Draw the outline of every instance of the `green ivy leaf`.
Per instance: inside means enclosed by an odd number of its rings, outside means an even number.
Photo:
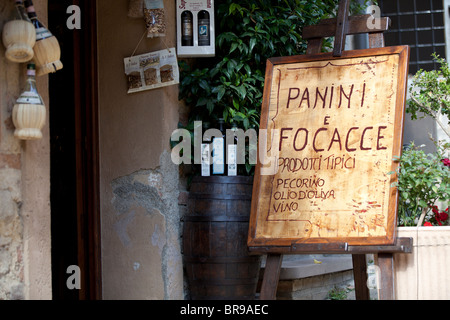
[[[229,52],[230,54],[238,48],[239,45],[240,44],[235,42],[233,43],[232,44]]]
[[[208,101],[209,100],[205,97],[200,97],[198,101],[197,102],[196,107],[206,105]]]
[[[223,97],[226,91],[224,86],[220,86],[218,89],[217,96],[217,100],[220,101]]]
[[[214,102],[212,100],[208,100],[206,105],[207,107],[207,109],[211,115],[212,111],[213,113],[214,107]]]
[[[256,39],[255,38],[251,38],[249,42],[249,50],[250,54],[252,52],[254,47],[255,47],[256,43]]]

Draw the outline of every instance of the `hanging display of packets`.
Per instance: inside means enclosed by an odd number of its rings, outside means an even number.
[[[172,85],[179,83],[179,72],[175,47],[139,55],[128,57],[124,59],[125,74],[126,74],[128,86],[128,93],[137,92]]]

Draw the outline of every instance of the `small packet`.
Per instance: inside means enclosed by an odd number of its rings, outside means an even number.
[[[144,17],[147,29],[147,37],[149,38],[165,36],[166,30],[166,23],[164,5],[163,0],[144,0]]]
[[[133,18],[143,18],[144,16],[144,0],[129,0],[128,13],[128,17]]]

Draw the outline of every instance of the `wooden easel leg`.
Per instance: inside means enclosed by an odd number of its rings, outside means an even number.
[[[394,300],[395,296],[394,291],[394,286],[393,253],[379,253],[377,256],[377,263],[380,270],[379,296],[379,300]]]
[[[355,287],[355,292],[356,300],[370,300],[370,294],[369,289],[367,285],[367,267],[366,258],[365,254],[352,254],[353,270],[354,279]]]
[[[280,273],[282,260],[282,254],[268,254],[267,256],[264,274],[263,276],[263,280],[261,288],[260,296],[260,300],[275,300]]]

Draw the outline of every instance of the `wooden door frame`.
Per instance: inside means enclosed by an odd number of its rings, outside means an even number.
[[[98,123],[98,97],[97,52],[96,1],[88,0],[73,0],[73,4],[81,8],[82,29],[74,31],[74,61],[80,61],[80,68],[74,67],[75,89],[75,107],[76,111],[75,120],[76,167],[78,250],[78,263],[82,270],[81,279],[82,288],[79,292],[79,299],[98,300],[102,298],[101,249],[100,214],[99,177],[99,146]]]

